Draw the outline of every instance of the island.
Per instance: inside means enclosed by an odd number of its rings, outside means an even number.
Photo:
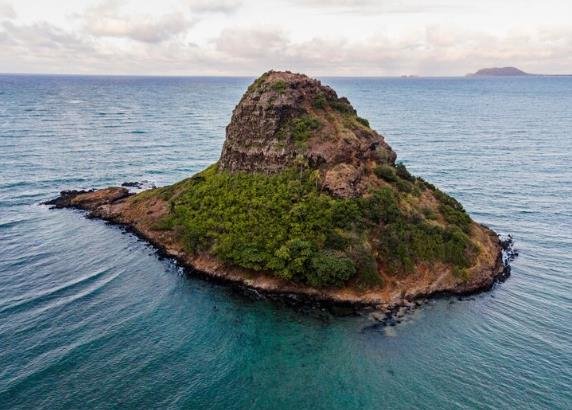
[[[347,99],[315,79],[291,72],[268,71],[251,84],[233,111],[219,161],[200,172],[173,185],[149,189],[133,194],[125,187],[112,187],[89,191],[64,191],[48,204],[55,208],[75,208],[87,211],[88,216],[124,226],[188,269],[190,273],[227,282],[263,294],[323,303],[373,307],[386,311],[409,305],[422,298],[446,294],[462,295],[486,290],[509,273],[502,256],[503,244],[491,229],[472,220],[458,201],[424,179],[411,174],[382,136],[370,127],[368,120],[360,117]]]
[[[525,72],[515,67],[493,67],[491,68],[485,68],[481,69],[476,72],[471,74],[466,75],[470,77],[481,76],[527,76],[532,75]]]

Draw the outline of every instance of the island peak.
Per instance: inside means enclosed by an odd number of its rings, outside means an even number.
[[[320,174],[322,187],[335,195],[343,197],[358,196],[367,191],[371,184],[370,178],[376,165],[394,164],[396,155],[380,134],[370,128],[368,121],[358,116],[356,111],[345,97],[339,97],[333,89],[305,75],[288,72],[269,71],[252,83],[233,112],[232,119],[226,130],[226,138],[219,163],[219,169],[232,172],[241,171],[271,173],[276,173],[303,163]]]

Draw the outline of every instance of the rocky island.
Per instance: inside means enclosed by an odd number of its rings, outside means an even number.
[[[485,68],[481,69],[474,73],[466,75],[470,77],[481,76],[526,76],[531,75],[515,67],[494,67],[490,68]]]
[[[321,82],[301,74],[271,71],[264,74],[251,84],[233,112],[219,161],[196,175],[172,185],[132,194],[123,186],[90,191],[66,191],[48,203],[57,208],[77,208],[87,211],[89,216],[125,226],[195,273],[229,282],[264,293],[340,304],[369,305],[388,310],[420,298],[440,294],[466,294],[488,289],[505,274],[501,243],[496,233],[471,219],[459,202],[430,183],[411,174],[402,163],[396,162],[396,154],[380,134],[371,128],[367,120],[359,117],[349,101]]]

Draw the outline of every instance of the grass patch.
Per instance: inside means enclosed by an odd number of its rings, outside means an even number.
[[[374,174],[379,178],[391,183],[397,181],[397,175],[395,170],[392,166],[388,165],[378,165],[374,170]]]
[[[325,109],[327,105],[327,101],[324,95],[320,93],[314,99],[313,104],[314,108],[321,109]]]
[[[286,90],[287,85],[285,81],[281,80],[278,80],[271,84],[272,91],[273,90],[281,94]]]
[[[304,144],[310,137],[313,131],[318,130],[322,125],[318,118],[308,115],[303,116],[295,118],[291,120],[288,124],[293,140],[299,146]]]

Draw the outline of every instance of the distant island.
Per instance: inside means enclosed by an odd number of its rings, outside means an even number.
[[[255,80],[248,88],[233,112],[219,161],[195,175],[172,185],[132,194],[124,186],[88,191],[65,191],[57,198],[47,203],[57,208],[78,208],[88,211],[89,216],[125,226],[194,272],[261,292],[305,300],[357,306],[371,305],[389,312],[401,306],[410,307],[415,300],[434,295],[472,293],[490,288],[497,279],[506,277],[509,271],[502,258],[503,244],[491,229],[472,220],[459,202],[422,178],[412,175],[402,163],[396,161],[396,154],[380,134],[371,128],[367,120],[360,117],[347,99],[319,81],[299,73],[270,71]]]
[[[525,72],[515,67],[494,67],[490,68],[485,68],[481,69],[476,72],[471,74],[467,74],[467,76],[515,76],[527,76],[531,74]]]

